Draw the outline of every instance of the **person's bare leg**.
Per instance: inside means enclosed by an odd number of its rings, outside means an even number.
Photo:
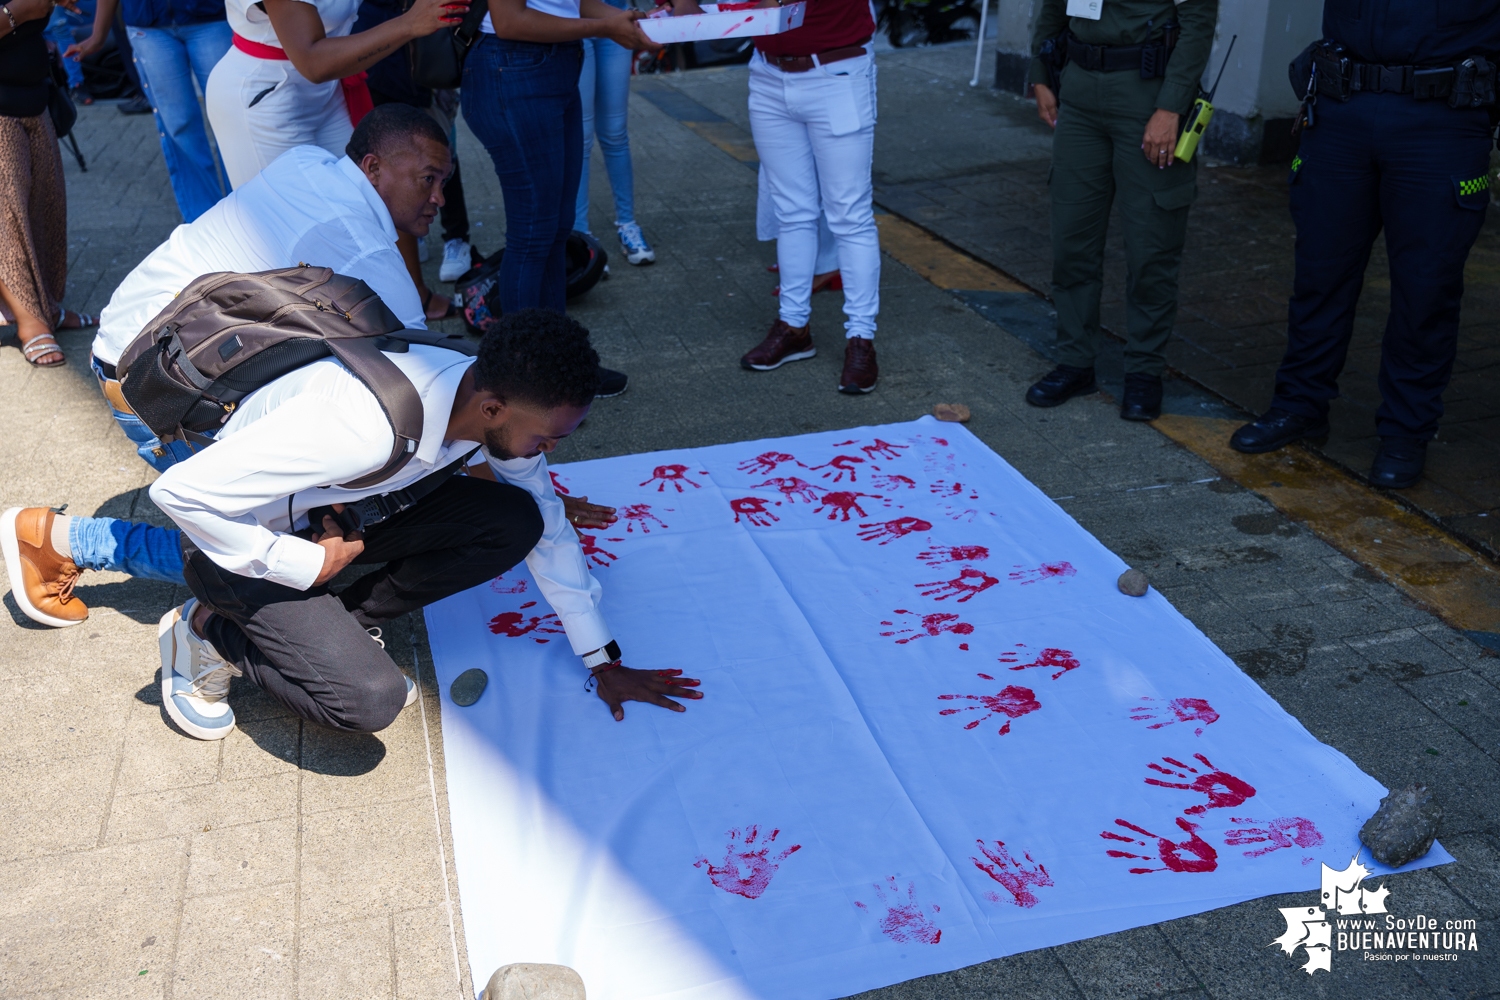
[[[34,315],[21,306],[17,298],[9,291],[4,282],[0,280],[0,299],[4,302],[7,312],[14,317],[20,342],[24,353],[27,346],[40,337],[52,338],[52,328],[43,318]],[[66,360],[59,347],[51,351],[41,353],[28,359],[31,363],[40,367],[49,367],[63,364]]]

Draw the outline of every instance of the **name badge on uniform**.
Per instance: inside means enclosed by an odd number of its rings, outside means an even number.
[[[1100,20],[1103,0],[1068,0],[1066,12],[1069,17],[1076,17],[1093,20]]]

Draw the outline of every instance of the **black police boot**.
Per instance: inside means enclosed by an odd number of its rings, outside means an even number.
[[[1162,377],[1143,374],[1126,374],[1123,396],[1121,403],[1120,415],[1122,419],[1136,421],[1150,421],[1160,416],[1163,393]]]
[[[1273,408],[1255,421],[1244,425],[1234,432],[1229,443],[1233,449],[1243,453],[1257,454],[1276,450],[1299,439],[1327,437],[1329,427],[1326,417],[1308,417]]]
[[[1096,392],[1098,388],[1095,379],[1095,373],[1093,367],[1081,368],[1065,365],[1060,365],[1029,388],[1025,396],[1026,403],[1040,407],[1050,407],[1059,405],[1074,396]]]
[[[1421,477],[1425,463],[1426,441],[1407,438],[1382,438],[1381,445],[1373,462],[1369,476],[1370,483],[1375,486],[1388,489],[1403,489],[1414,485]]]

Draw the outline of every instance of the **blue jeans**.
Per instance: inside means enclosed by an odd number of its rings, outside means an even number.
[[[485,33],[470,53],[464,65],[461,98],[465,120],[492,158],[503,192],[507,227],[505,252],[498,280],[502,310],[507,313],[537,307],[566,312],[566,240],[573,226],[582,158],[582,111],[578,84],[583,52],[580,43],[541,44],[506,40]]]
[[[173,192],[184,222],[192,222],[209,209],[231,189],[211,145],[192,78],[196,77],[199,89],[206,87],[210,72],[231,46],[231,29],[225,20],[147,28],[131,26],[127,29],[143,91],[154,108],[155,120]]]
[[[580,177],[574,226],[579,231],[588,232],[590,154],[595,136],[598,140],[614,199],[616,225],[635,222],[633,202],[633,172],[627,127],[630,72],[633,52],[606,38],[583,39],[583,61],[579,85],[582,104],[582,128],[583,140]]]
[[[43,35],[55,43],[60,54],[77,40],[77,29],[91,27],[96,7],[96,0],[78,0],[79,12],[75,14],[62,7],[53,8]],[[84,81],[81,66],[77,59],[62,59],[69,89],[80,87]]]
[[[81,569],[118,571],[137,577],[185,585],[179,530],[105,517],[72,517],[69,526],[69,542],[74,561]]]
[[[110,518],[73,517],[69,528],[70,544],[75,561],[80,568],[119,571],[135,576],[183,584],[180,534],[177,530]],[[114,408],[107,390],[104,395],[113,416],[142,459],[160,472],[189,457],[193,452],[184,441],[163,443],[137,415]],[[107,375],[97,360],[91,357],[90,363],[103,392]]]

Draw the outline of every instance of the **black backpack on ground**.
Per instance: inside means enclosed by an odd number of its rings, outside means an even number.
[[[420,442],[424,414],[420,397],[407,376],[381,352],[404,353],[415,342],[475,355],[476,347],[461,336],[407,329],[363,281],[320,267],[302,266],[252,273],[216,272],[197,277],[131,341],[116,365],[124,397],[139,418],[162,440],[185,439],[206,446],[246,395],[303,365],[332,356],[367,386],[381,406],[396,437],[390,458],[381,469],[339,486],[359,490],[384,481],[404,467]]]
[[[459,277],[454,284],[466,325],[471,334],[481,335],[500,319],[502,311],[498,289],[498,276],[504,253],[504,247]],[[607,253],[592,235],[575,230],[569,234],[566,246],[566,298],[571,299],[585,293],[601,280],[608,260]]]

